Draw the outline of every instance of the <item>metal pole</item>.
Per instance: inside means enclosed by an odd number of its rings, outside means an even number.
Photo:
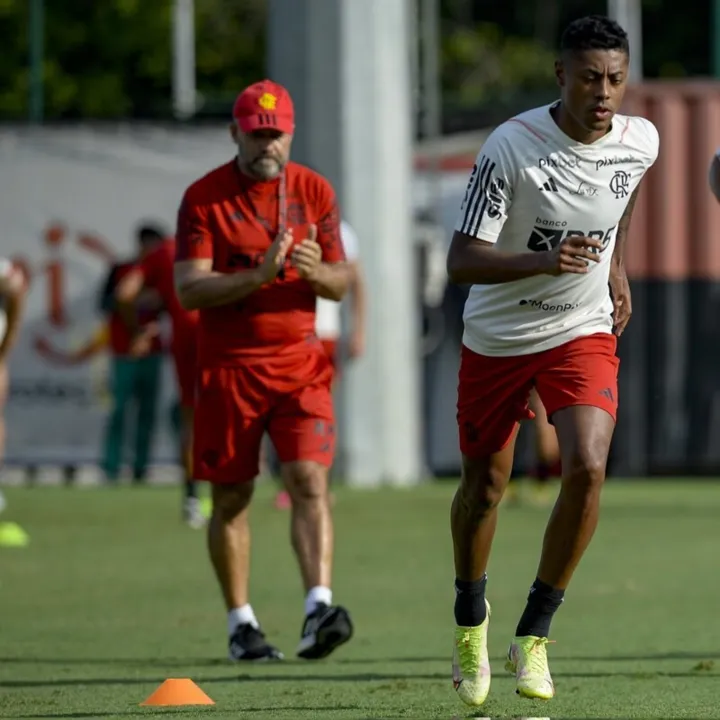
[[[628,34],[630,49],[630,62],[629,79],[631,83],[640,83],[643,79],[642,19],[641,0],[608,0],[608,16],[618,22]]]
[[[44,114],[44,85],[43,81],[44,43],[44,0],[31,0],[30,5],[29,38],[29,66],[30,70],[29,89],[29,120],[33,123],[42,123]]]
[[[176,119],[186,119],[192,117],[196,111],[195,33],[194,22],[194,0],[175,0],[173,8],[173,74],[172,79],[173,109]]]

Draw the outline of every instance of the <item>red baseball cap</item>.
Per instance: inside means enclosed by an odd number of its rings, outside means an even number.
[[[238,95],[233,108],[233,117],[238,123],[241,130],[246,133],[264,129],[270,129],[290,134],[294,133],[294,108],[292,100],[288,92],[283,86],[266,79],[249,86]]]

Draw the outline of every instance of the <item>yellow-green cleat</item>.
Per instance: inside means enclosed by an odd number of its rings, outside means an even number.
[[[555,694],[554,686],[549,670],[546,646],[550,641],[546,638],[531,636],[514,638],[508,652],[508,658],[505,666],[506,670],[516,676],[516,692],[524,698],[550,700]]]
[[[452,667],[453,671],[453,685],[460,699],[467,705],[475,707],[482,705],[488,696],[491,680],[491,672],[487,647],[488,631],[491,608],[486,599],[487,617],[481,625],[473,627],[466,627],[456,626],[455,631],[453,659]]]

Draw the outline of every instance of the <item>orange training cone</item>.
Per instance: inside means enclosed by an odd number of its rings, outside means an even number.
[[[207,695],[190,679],[185,678],[181,679],[167,679],[143,702],[139,704],[142,706],[181,706],[204,705],[215,705],[214,701]]]

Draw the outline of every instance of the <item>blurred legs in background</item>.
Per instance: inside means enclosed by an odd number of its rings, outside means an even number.
[[[121,470],[128,417],[128,413],[136,410],[134,441],[133,470],[133,478],[136,483],[143,482],[146,478],[152,440],[155,428],[161,365],[161,355],[154,354],[139,358],[116,356],[112,359],[111,382],[111,391],[113,406],[107,421],[102,466],[108,480],[115,483],[118,479]],[[128,406],[137,406],[129,411]]]

